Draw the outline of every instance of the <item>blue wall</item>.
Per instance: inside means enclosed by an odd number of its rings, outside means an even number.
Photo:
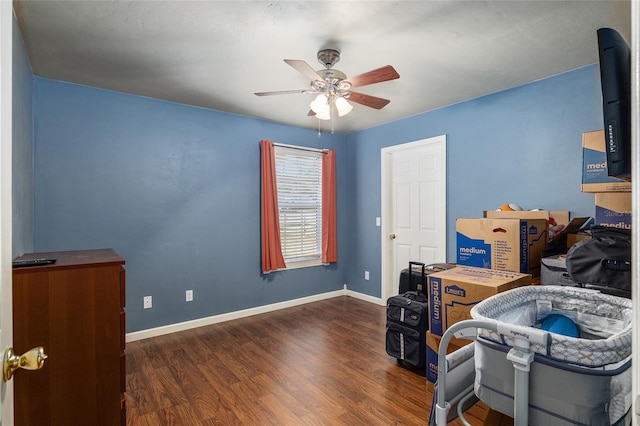
[[[455,219],[461,217],[482,217],[483,210],[494,210],[504,203],[515,203],[526,209],[571,210],[572,217],[593,216],[595,211],[593,194],[581,193],[581,133],[603,128],[598,66],[593,65],[529,84],[397,121],[386,125],[351,134],[347,138],[347,162],[349,166],[348,196],[352,204],[348,211],[350,262],[347,280],[350,289],[379,297],[381,273],[381,228],[375,226],[375,216],[381,216],[381,148],[441,135],[447,135],[447,261],[456,262]],[[370,270],[370,282],[363,279],[363,270]]]
[[[246,117],[40,78],[36,78],[34,86],[35,130],[35,239],[37,251],[67,250],[112,247],[127,260],[127,331],[133,331],[190,320],[342,289],[346,275],[347,255],[342,248],[347,235],[346,212],[348,205],[340,183],[347,181],[344,136],[325,134],[319,139],[316,131],[277,124]],[[262,276],[260,269],[260,156],[259,142],[263,138],[283,143],[335,149],[337,158],[339,265],[285,271]],[[153,309],[142,310],[142,298],[147,295],[153,295]],[[185,303],[186,289],[194,289],[194,302]]]
[[[570,210],[573,216],[593,216],[593,195],[581,193],[581,133],[602,128],[598,70],[596,64],[523,86],[347,135],[323,134],[319,140],[315,131],[245,117],[31,76],[22,44],[14,42],[14,131],[14,186],[18,181],[21,193],[14,198],[14,256],[31,249],[41,251],[112,247],[127,259],[127,332],[131,332],[341,289],[346,282],[351,290],[380,297],[381,235],[374,218],[381,215],[380,149],[384,147],[445,134],[447,138],[447,261],[455,261],[455,218],[481,216],[483,211],[511,201],[527,208]],[[337,153],[339,260],[338,265],[292,270],[264,276],[260,273],[259,222],[259,140],[265,138],[283,143],[335,149]],[[142,296],[153,295],[154,309],[142,310]],[[184,303],[185,289],[194,289],[195,302]],[[363,280],[363,270],[371,271],[370,281]],[[30,137],[33,141],[33,168],[31,162]]]

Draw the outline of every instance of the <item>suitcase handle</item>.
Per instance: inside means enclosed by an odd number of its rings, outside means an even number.
[[[412,300],[420,302],[427,302],[428,300],[425,294],[419,291],[408,291],[403,294],[403,297],[409,299],[408,304],[410,304]]]
[[[408,287],[413,288],[415,288],[421,291],[425,283],[426,272],[425,271],[425,263],[420,262],[416,261],[409,261],[409,282],[410,286]],[[414,287],[412,285],[413,275],[412,273],[414,264],[416,266],[421,266],[421,282],[419,286],[417,285]]]

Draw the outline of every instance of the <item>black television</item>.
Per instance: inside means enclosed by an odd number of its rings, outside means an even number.
[[[597,33],[599,56],[600,76],[602,92],[605,144],[608,175],[631,182],[631,76],[630,49],[624,39],[616,30],[609,28],[599,28]]]

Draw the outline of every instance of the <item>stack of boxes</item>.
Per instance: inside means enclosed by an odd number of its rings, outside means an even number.
[[[582,142],[583,152],[582,187],[582,192],[595,193],[595,225],[600,225],[626,229],[631,229],[631,183],[623,180],[608,176],[607,169],[604,130],[584,133]]]
[[[471,318],[470,313],[472,307],[481,301],[498,293],[517,287],[532,284],[532,277],[540,276],[543,251],[552,245],[549,235],[549,218],[553,217],[558,223],[569,224],[569,211],[486,211],[483,218],[459,218],[456,222],[457,244],[457,267],[428,276],[429,307],[430,321],[427,336],[427,389],[432,390],[437,378],[437,354],[442,335],[450,326],[459,321]],[[447,349],[449,353],[471,342],[468,340],[460,340],[453,338]]]
[[[549,233],[549,218],[553,217],[558,224],[570,225],[569,211],[487,211],[483,218],[461,219],[456,220],[457,248],[457,267],[428,276],[429,316],[429,330],[427,334],[427,389],[433,391],[438,372],[438,350],[442,335],[453,323],[470,318],[471,308],[481,301],[495,294],[517,287],[532,284],[532,278],[540,276],[543,250],[557,248]],[[583,133],[583,163],[582,192],[595,193],[595,224],[630,229],[631,225],[631,183],[607,175],[604,131]],[[454,338],[447,349],[449,353],[471,342]],[[576,234],[567,234],[567,247],[576,241]],[[581,218],[577,228],[589,218]],[[485,411],[477,417],[486,418]]]
[[[457,267],[444,271],[428,275],[429,309],[429,330],[427,334],[427,389],[432,391],[434,385],[437,380],[438,370],[437,354],[441,338],[445,331],[452,325],[462,320],[471,319],[470,311],[473,306],[483,300],[498,293],[514,288],[531,284],[531,275],[515,272],[458,265]],[[470,343],[471,341],[453,338],[448,348],[448,353]]]
[[[532,278],[540,275],[540,261],[543,251],[549,242],[549,212],[538,211],[534,212],[486,212],[483,218],[461,218],[456,221],[457,241],[457,267],[449,270],[429,275],[428,279],[429,313],[429,330],[427,334],[427,389],[432,390],[437,379],[438,369],[437,354],[442,335],[450,326],[459,321],[471,318],[470,313],[473,306],[483,300],[498,293],[517,287],[531,284]],[[468,340],[461,340],[453,338],[447,349],[449,353],[471,342]],[[568,212],[562,212],[565,216],[568,222]]]

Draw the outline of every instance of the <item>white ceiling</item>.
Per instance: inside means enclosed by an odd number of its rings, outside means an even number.
[[[278,122],[317,129],[319,120],[307,116],[312,95],[302,94],[256,97],[254,92],[308,88],[309,81],[282,59],[301,59],[316,69],[322,69],[315,56],[319,49],[328,47],[341,50],[341,60],[334,68],[352,76],[386,65],[393,65],[401,78],[356,89],[360,92],[392,100],[382,111],[356,104],[350,115],[333,120],[335,132],[356,131],[523,84],[598,62],[596,30],[601,27],[613,27],[630,41],[630,1],[36,1],[14,0],[14,7],[34,73],[39,76],[266,119]],[[321,121],[323,130],[332,124]]]

